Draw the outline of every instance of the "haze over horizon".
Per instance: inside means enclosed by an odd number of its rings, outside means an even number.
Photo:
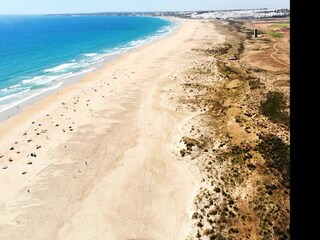
[[[201,0],[194,1],[188,0],[178,0],[174,1],[170,0],[157,1],[151,2],[147,0],[124,0],[120,2],[106,2],[103,0],[93,0],[89,1],[85,0],[71,0],[67,1],[59,0],[48,0],[45,2],[42,0],[31,0],[23,2],[19,0],[12,0],[9,2],[5,0],[0,0],[0,14],[47,14],[80,13],[111,12],[136,12],[159,11],[189,11],[212,10],[246,9],[265,8],[290,8],[290,1],[288,0],[240,0],[227,0],[223,1]]]

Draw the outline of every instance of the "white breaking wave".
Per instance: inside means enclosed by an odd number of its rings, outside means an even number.
[[[9,89],[13,89],[17,88],[21,86],[20,82],[19,84],[13,85],[7,88]]]
[[[21,95],[25,95],[26,96],[22,98],[18,98],[20,99],[15,101],[9,103],[9,104],[2,105],[1,102],[2,99],[0,99],[0,112],[3,112],[21,104],[22,103],[31,99],[44,93],[48,91],[53,90],[60,87],[63,84],[61,83],[57,85],[50,88],[47,88],[43,90],[34,91],[26,90],[20,93]],[[33,94],[28,94],[28,93],[32,93]]]
[[[65,63],[53,68],[43,70],[45,71],[43,72],[50,73],[60,72],[76,65],[78,63],[74,62],[72,63]]]
[[[55,81],[53,80],[63,79],[72,75],[72,73],[64,73],[66,74],[62,74],[53,76],[45,76],[47,75],[32,77],[34,78],[24,80],[23,79],[22,84],[26,85],[27,84],[37,84],[37,85],[41,84],[45,84]]]
[[[0,97],[0,106],[2,101],[3,103],[4,101],[10,99],[15,98],[24,94],[30,91],[30,88],[26,89],[17,93],[9,95],[2,97]]]
[[[83,54],[83,56],[90,57],[98,55],[98,53],[85,53],[87,54]]]

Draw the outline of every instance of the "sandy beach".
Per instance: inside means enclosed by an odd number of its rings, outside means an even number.
[[[198,190],[201,179],[190,165],[177,160],[174,149],[180,139],[183,124],[193,114],[179,111],[168,100],[168,93],[175,91],[173,83],[186,66],[192,56],[190,50],[202,46],[203,41],[210,39],[213,45],[223,42],[225,38],[217,32],[213,24],[207,21],[195,20],[180,20],[180,26],[176,32],[167,37],[125,54],[98,70],[85,76],[82,80],[54,93],[24,110],[20,114],[0,123],[0,240],[46,240],[61,239],[66,240],[83,239],[87,240],[140,239],[186,239],[190,232],[193,202]]]

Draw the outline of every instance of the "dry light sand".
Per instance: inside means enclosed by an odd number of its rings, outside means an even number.
[[[186,239],[191,229],[191,215],[192,203],[198,188],[199,180],[190,170],[186,163],[175,159],[170,150],[176,139],[179,139],[181,121],[187,117],[185,114],[176,112],[164,104],[163,96],[169,87],[176,69],[181,69],[188,58],[187,52],[201,44],[201,39],[207,38],[208,31],[213,37],[222,38],[206,22],[195,20],[180,20],[180,26],[174,34],[121,56],[98,71],[88,74],[80,81],[54,93],[15,116],[0,124],[0,240],[51,240],[55,239],[72,240],[155,239],[159,240]]]

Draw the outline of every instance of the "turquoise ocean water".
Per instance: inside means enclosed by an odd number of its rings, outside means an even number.
[[[114,56],[146,43],[171,31],[176,23],[157,18],[122,16],[0,16],[0,113],[44,92],[60,87],[74,77],[93,70],[100,64]]]

